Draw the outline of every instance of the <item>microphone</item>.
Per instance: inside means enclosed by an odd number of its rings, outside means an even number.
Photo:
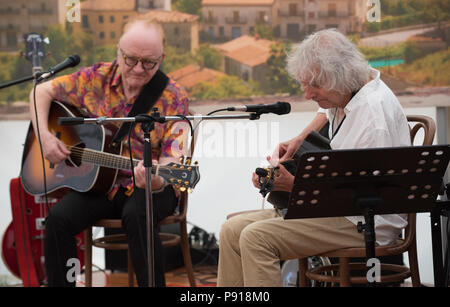
[[[57,121],[58,125],[63,126],[68,126],[75,125],[84,124],[85,120],[85,118],[83,117],[59,117]]]
[[[235,111],[254,112],[259,114],[272,113],[279,115],[282,115],[290,113],[291,107],[289,103],[285,102],[277,102],[277,103],[265,105],[261,104],[253,105],[249,105],[230,107],[227,108],[227,111]]]
[[[38,77],[37,81],[39,82],[51,77],[57,73],[67,68],[77,66],[80,62],[80,57],[77,55],[72,55],[67,58],[62,62],[53,67],[50,68],[47,72],[43,73]]]

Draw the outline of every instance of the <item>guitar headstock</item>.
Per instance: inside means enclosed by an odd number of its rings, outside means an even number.
[[[159,175],[163,177],[168,182],[173,185],[173,187],[183,192],[187,190],[190,194],[200,179],[200,175],[199,171],[198,162],[194,162],[194,165],[191,165],[191,158],[189,157],[185,159],[180,157],[180,163],[175,163],[173,162],[159,168]]]

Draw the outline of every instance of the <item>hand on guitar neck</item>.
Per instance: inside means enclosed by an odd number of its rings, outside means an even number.
[[[252,179],[253,185],[257,188],[261,190],[261,184],[265,184],[264,180],[269,180],[270,191],[266,192],[275,191],[285,191],[289,192],[292,190],[294,182],[294,176],[281,164],[279,163],[274,166],[269,166],[271,167],[266,168],[267,172],[266,178],[261,178],[254,172],[252,175]],[[273,160],[269,155],[267,158],[268,162],[272,165]],[[263,182],[260,181],[263,180]]]
[[[145,170],[144,166],[143,161],[140,161],[136,167],[134,169],[135,178],[136,186],[139,188],[145,188]],[[159,190],[165,186],[166,182],[163,177],[157,175],[153,175],[151,178],[151,182],[152,190],[154,191]],[[158,164],[158,160],[152,160],[152,164],[154,165]]]

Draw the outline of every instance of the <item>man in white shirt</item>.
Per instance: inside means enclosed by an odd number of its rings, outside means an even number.
[[[291,76],[300,82],[305,92],[305,97],[315,101],[321,106],[316,117],[299,136],[278,146],[273,157],[268,159],[271,164],[279,166],[279,171],[274,182],[274,190],[291,192],[295,178],[278,162],[291,158],[311,130],[320,130],[328,121],[332,149],[345,149],[406,146],[410,145],[410,135],[406,117],[397,99],[392,92],[380,78],[380,73],[370,67],[360,52],[345,36],[333,29],[320,31],[310,36],[295,47],[288,58],[287,67]],[[218,286],[282,286],[280,261],[317,255],[325,252],[348,247],[363,247],[365,243],[363,233],[358,232],[356,227],[357,221],[363,221],[364,217],[345,217],[285,220],[280,216],[279,210],[273,209],[238,215],[225,222],[220,232],[219,249]],[[401,231],[407,224],[406,215],[384,215],[375,217],[376,240],[379,245],[389,244],[397,238]],[[258,177],[254,173],[252,179],[255,186],[259,188]]]

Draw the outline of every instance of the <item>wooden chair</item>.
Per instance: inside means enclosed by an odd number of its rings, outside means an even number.
[[[180,227],[180,234],[162,233],[159,234],[161,239],[163,248],[180,244],[181,246],[185,268],[188,276],[189,281],[191,288],[196,286],[190,251],[189,240],[187,230],[187,220],[186,220],[188,204],[188,191],[183,191],[179,199],[178,210],[171,215],[159,222],[159,226],[178,223]],[[127,243],[125,234],[119,234],[109,235],[93,240],[92,237],[92,226],[85,230],[85,283],[86,287],[92,287],[92,246],[112,250],[128,250],[128,286],[134,287],[134,272]],[[94,224],[93,227],[116,228],[122,228],[121,219],[101,219]],[[190,164],[194,149],[196,138],[192,140],[190,150],[189,148],[190,157],[186,158]]]
[[[354,270],[366,271],[366,263],[349,263],[350,258],[364,258],[366,254],[365,248],[347,248],[321,254],[321,257],[338,258],[338,264],[332,264],[310,269],[307,268],[307,258],[299,259],[299,282],[300,286],[308,286],[308,279],[328,283],[336,283],[342,286],[349,286],[352,284],[363,284],[368,282],[365,276],[351,276],[351,271]],[[398,255],[408,251],[409,263],[409,268],[403,265],[387,264],[381,264],[381,269],[382,273],[380,283],[389,283],[402,282],[407,278],[411,277],[413,286],[418,287],[421,285],[420,280],[417,255],[416,232],[416,213],[408,215],[408,225],[405,230],[404,238],[391,245],[385,246],[378,246],[375,251],[376,257]],[[424,131],[424,136],[423,145],[432,145],[436,128],[434,120],[426,116],[412,115],[407,117],[409,124],[416,123],[410,128],[411,142],[413,143],[417,133],[422,128]],[[382,274],[386,271],[393,272],[389,274]],[[337,274],[331,274],[331,272],[337,272]]]
[[[134,287],[134,272],[129,252],[125,234],[119,234],[107,235],[100,238],[92,239],[92,227],[117,228],[122,229],[122,224],[120,219],[101,219],[85,230],[85,283],[86,287],[92,287],[92,246],[109,250],[127,250],[128,257],[128,287]],[[182,251],[185,268],[189,279],[190,286],[194,287],[196,286],[190,251],[187,229],[187,222],[186,218],[188,205],[188,192],[181,192],[181,196],[179,202],[179,210],[172,215],[168,216],[159,223],[160,226],[170,224],[179,223],[180,227],[180,235],[168,233],[160,233],[161,242],[163,247],[175,246],[180,243]]]
[[[92,240],[92,227],[115,228],[122,229],[122,224],[120,219],[101,219],[85,230],[84,237],[85,235],[85,287],[92,287],[92,247],[94,246],[99,248],[103,248],[109,250],[127,250],[128,274],[128,286],[133,288],[134,284],[134,272],[133,267],[131,261],[130,253],[128,249],[128,244],[126,241],[126,234],[121,234],[107,235],[103,237]]]

